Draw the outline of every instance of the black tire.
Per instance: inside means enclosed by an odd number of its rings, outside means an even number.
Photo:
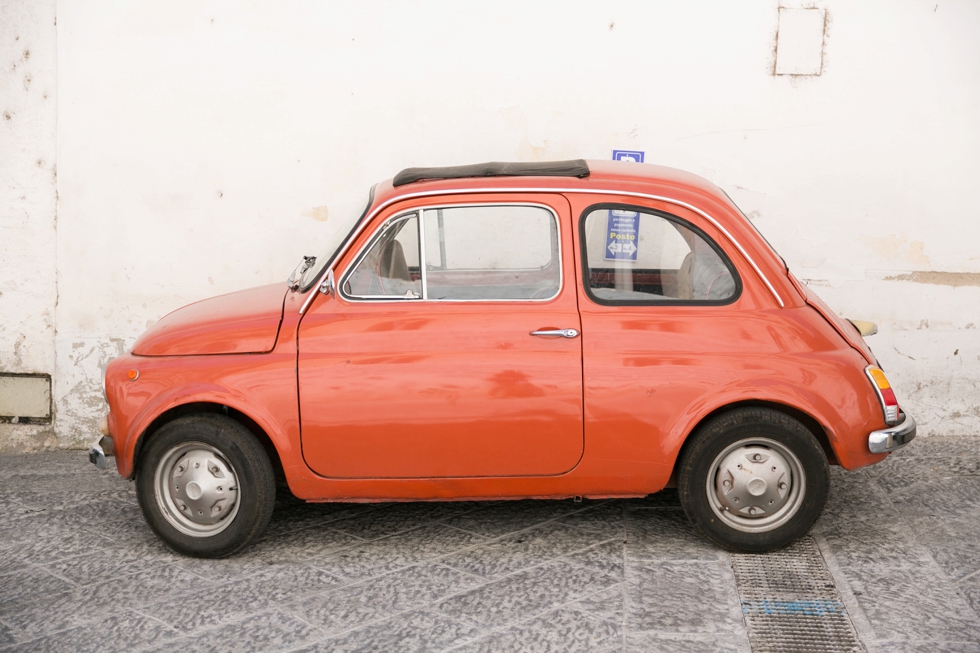
[[[139,458],[136,482],[139,505],[148,525],[169,547],[182,554],[205,558],[221,558],[237,553],[254,541],[266,528],[272,515],[276,493],[275,475],[267,453],[251,432],[238,422],[219,414],[203,414],[179,418],[166,424],[154,433],[143,449]],[[205,513],[205,504],[212,506],[210,515]],[[178,494],[182,481],[184,495]]]
[[[829,469],[826,455],[814,435],[799,421],[783,413],[768,408],[742,408],[720,415],[700,427],[685,445],[678,468],[678,488],[681,504],[695,528],[711,541],[728,550],[744,552],[765,552],[785,547],[807,533],[819,517],[825,505],[829,487]]]

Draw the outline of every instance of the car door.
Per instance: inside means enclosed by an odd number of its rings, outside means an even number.
[[[447,198],[420,206],[395,207],[379,215],[337,267],[337,293],[317,298],[300,324],[298,369],[303,457],[320,476],[344,478],[423,478],[552,475],[566,472],[577,464],[583,452],[581,343],[567,199],[556,195],[533,194],[502,200],[499,195]]]
[[[753,287],[744,285],[721,233],[695,213],[677,205],[614,196],[570,196],[576,221],[582,280],[580,308],[582,322],[587,438],[598,450],[611,446],[622,458],[663,467],[660,473],[669,475],[673,460],[671,456],[686,433],[676,428],[721,390],[741,378],[740,370],[774,351],[771,326]]]

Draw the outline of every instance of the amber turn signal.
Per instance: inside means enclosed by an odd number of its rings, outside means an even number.
[[[897,423],[899,414],[899,406],[893,390],[883,371],[879,368],[874,366],[869,366],[865,369],[868,375],[875,387],[883,410],[886,423],[890,425]]]
[[[134,381],[138,379],[139,375],[140,374],[138,369],[131,369],[127,372],[127,376],[130,380]]]

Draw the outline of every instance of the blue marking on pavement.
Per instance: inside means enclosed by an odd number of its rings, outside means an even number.
[[[822,616],[834,614],[846,614],[846,610],[840,601],[826,599],[781,601],[774,600],[742,601],[742,610],[744,615],[803,615]]]

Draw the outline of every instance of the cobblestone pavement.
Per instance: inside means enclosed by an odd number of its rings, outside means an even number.
[[[269,531],[261,542],[232,560],[201,561],[172,554],[152,535],[139,514],[132,483],[90,466],[83,451],[0,456],[0,649],[22,651],[503,651],[735,651],[751,650],[729,555],[700,539],[687,522],[672,490],[642,500],[326,505],[308,505],[281,499]],[[869,652],[980,651],[980,438],[921,438],[878,467],[851,473],[834,468],[831,500],[813,535],[860,638]]]

